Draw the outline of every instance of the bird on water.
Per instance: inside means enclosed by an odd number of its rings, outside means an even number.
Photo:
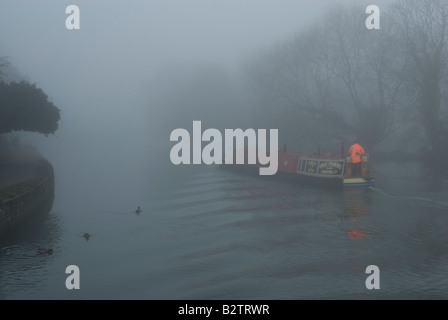
[[[138,206],[137,210],[135,212],[138,214],[142,213],[141,212],[140,206]]]
[[[53,253],[53,249],[39,248],[37,249],[38,253],[43,254],[47,254],[51,255]]]

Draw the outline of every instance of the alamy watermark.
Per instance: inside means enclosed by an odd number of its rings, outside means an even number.
[[[210,128],[202,132],[202,126],[201,121],[193,121],[192,135],[185,129],[179,128],[172,131],[170,137],[170,141],[179,141],[172,148],[170,152],[170,159],[172,163],[176,165],[183,164],[199,164],[203,163],[208,165],[215,164],[260,164],[259,175],[273,175],[277,172],[278,166],[278,129],[269,129],[269,146],[267,146],[267,129],[261,129],[256,130],[252,129],[224,129],[224,146],[223,143],[223,137],[221,133],[218,129]],[[202,142],[208,142],[203,149]],[[244,162],[247,153],[247,163]]]
[[[67,29],[72,30],[72,29],[79,30],[80,28],[80,8],[76,5],[70,5],[66,7],[65,13],[70,15],[66,19],[65,24]],[[380,11],[378,6],[374,5],[369,5],[364,12],[367,14],[371,14],[367,18],[365,22],[366,28],[370,30],[375,29],[380,29]]]
[[[170,137],[170,141],[177,141],[170,151],[170,160],[174,165],[183,164],[245,164],[247,158],[247,164],[260,164],[259,175],[274,175],[278,169],[278,129],[269,129],[269,145],[267,141],[267,129],[255,129],[224,129],[224,146],[223,142],[223,136],[219,130],[210,128],[202,132],[201,121],[193,121],[192,135],[185,129],[179,128],[172,131]],[[65,27],[70,30],[80,30],[80,8],[76,5],[70,5],[66,7],[65,13],[70,15],[65,19]],[[368,30],[380,29],[380,11],[377,5],[369,5],[364,12],[370,15],[366,18],[365,25]],[[67,290],[80,289],[80,271],[77,265],[68,265],[65,271],[69,275],[65,283]],[[380,289],[380,272],[377,265],[369,265],[365,272],[370,275],[366,279],[365,284],[367,289]],[[203,148],[203,142],[208,142]]]
[[[69,290],[76,289],[80,289],[80,271],[78,266],[74,265],[69,265],[68,267],[67,265],[65,272],[66,274],[70,274],[67,278],[65,282],[66,288]]]
[[[74,5],[71,5],[66,7],[66,14],[70,14],[66,19],[65,24],[67,29],[80,29],[80,11],[78,6]]]
[[[365,282],[366,288],[370,290],[373,289],[380,289],[380,270],[378,266],[374,265],[368,265],[366,269],[365,273],[370,274],[367,278]]]
[[[380,29],[380,11],[378,6],[374,5],[369,5],[366,9],[365,14],[370,14],[367,18],[365,22],[366,28],[370,30],[375,29]]]

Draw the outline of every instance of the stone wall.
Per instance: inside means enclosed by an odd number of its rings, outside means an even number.
[[[54,175],[52,165],[48,162],[41,159],[42,162],[39,166],[40,178],[28,183],[26,190],[22,192],[9,197],[4,197],[0,201],[0,237],[29,220],[35,215],[41,212],[43,208],[47,207],[54,197]]]

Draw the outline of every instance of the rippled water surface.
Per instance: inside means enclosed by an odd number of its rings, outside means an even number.
[[[183,172],[170,181],[154,182],[157,188],[148,188],[146,197],[139,202],[143,211],[139,215],[134,212],[135,208],[123,204],[130,190],[123,190],[121,197],[112,196],[109,203],[95,206],[87,210],[55,205],[47,216],[0,242],[0,299],[433,299],[448,299],[448,181],[419,175],[413,165],[401,167],[389,164],[377,168],[376,186],[370,189],[346,191],[305,186],[264,177],[240,175],[215,167],[199,167]],[[365,285],[367,265],[377,265],[380,270],[380,290],[368,290]],[[80,270],[80,290],[67,290],[65,268],[69,265],[77,265]],[[52,247],[53,255],[37,254],[37,247]],[[62,186],[56,193],[55,204],[64,191]],[[88,241],[81,236],[88,231],[92,236]]]

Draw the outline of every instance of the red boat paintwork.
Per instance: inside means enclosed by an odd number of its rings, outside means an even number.
[[[323,155],[319,155],[307,153],[295,152],[286,152],[282,149],[278,149],[278,172],[297,173],[298,169],[299,159],[304,157],[308,158],[312,158],[317,160],[321,159],[328,160],[343,160],[346,158],[329,153]],[[244,148],[244,165],[258,167],[263,167],[267,165],[260,165],[257,158],[257,164],[248,164],[248,148]],[[236,163],[236,152],[234,152],[233,159],[234,163]],[[258,149],[250,150],[256,154]]]
[[[286,152],[283,148],[278,151],[277,173],[283,178],[290,178],[292,179],[299,178],[303,181],[311,184],[318,183],[323,185],[336,186],[340,186],[346,189],[356,189],[373,186],[374,181],[372,176],[360,177],[345,177],[345,171],[346,157],[341,155],[335,155],[330,153],[318,155],[309,153],[291,152]],[[251,154],[245,148],[244,153],[244,163],[241,163],[242,159],[239,160],[243,167],[247,167],[260,168],[268,165],[261,165],[258,161],[254,164],[249,164],[248,155],[258,155],[258,150],[251,150]],[[234,155],[234,164],[235,162],[235,153]],[[272,163],[267,164],[272,166]],[[269,156],[271,162],[272,160]]]

